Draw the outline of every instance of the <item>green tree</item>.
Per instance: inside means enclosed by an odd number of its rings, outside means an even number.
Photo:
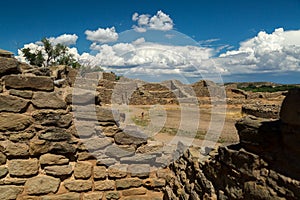
[[[20,51],[22,51],[26,59],[27,60],[28,60],[31,65],[35,65],[40,67],[44,65],[43,64],[45,60],[45,59],[42,54],[42,50],[41,52],[40,50],[34,53],[31,53],[29,48],[24,48]]]
[[[41,40],[43,47],[44,51],[44,55],[42,50],[37,50],[33,54],[29,48],[25,48],[21,49],[26,59],[31,65],[35,65],[40,67],[44,66],[46,67],[54,65],[66,65],[71,66],[74,68],[79,68],[81,65],[75,60],[74,55],[69,53],[68,51],[68,47],[64,45],[60,44],[52,45],[50,41],[48,39],[44,38]]]

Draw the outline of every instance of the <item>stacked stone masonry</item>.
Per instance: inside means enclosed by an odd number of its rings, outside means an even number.
[[[15,199],[22,200],[96,200],[125,199],[129,200],[138,199],[162,199],[165,180],[157,170],[153,170],[156,164],[156,154],[138,154],[138,149],[147,146],[147,137],[136,130],[132,130],[136,135],[123,132],[119,127],[121,118],[119,113],[108,107],[102,107],[98,98],[88,87],[86,80],[75,80],[76,72],[72,69],[62,66],[47,69],[31,67],[18,62],[12,58],[0,58],[1,91],[0,98],[0,200],[11,200]],[[110,80],[115,77],[109,74],[103,76]],[[75,83],[79,92],[73,92]],[[132,158],[135,153],[138,158]]]

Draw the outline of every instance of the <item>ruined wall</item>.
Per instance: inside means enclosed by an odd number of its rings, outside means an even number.
[[[116,103],[116,104],[139,105],[152,105],[159,104],[163,105],[170,104],[178,104],[176,95],[173,91],[161,84],[157,83],[140,83],[139,81],[128,79],[116,81],[108,80],[100,80],[98,91],[99,93],[99,97],[104,104],[112,104]]]
[[[243,114],[250,115],[262,118],[265,118],[272,119],[270,118],[277,119],[279,118],[280,109],[280,105],[274,104],[267,104],[257,103],[255,104],[246,104],[242,105],[242,112]]]
[[[300,116],[300,90],[292,90],[288,94],[283,103],[280,115],[280,120],[270,120],[251,116],[247,116],[238,121],[236,125],[240,139],[240,143],[226,147],[221,147],[217,150],[213,151],[206,157],[200,154],[198,149],[189,149],[176,161],[169,166],[172,171],[172,175],[168,176],[165,191],[165,199],[191,199],[195,200],[200,199],[271,199],[300,199],[300,162],[299,164]]]
[[[75,80],[76,71],[64,66],[59,66],[48,69],[31,67],[20,63],[11,58],[0,58],[0,179],[0,200],[18,199],[37,200],[71,200],[128,199],[162,199],[162,189],[165,184],[164,173],[154,169],[164,155],[160,153],[150,154],[155,146],[149,146],[147,136],[136,130],[123,131],[119,128],[123,116],[108,107],[102,107],[95,91],[89,89],[94,82],[84,80]],[[77,81],[78,94],[73,91],[75,82]]]

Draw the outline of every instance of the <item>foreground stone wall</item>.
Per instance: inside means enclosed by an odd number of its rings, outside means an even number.
[[[226,147],[221,147],[217,150],[212,151],[207,157],[201,155],[199,149],[190,148],[179,159],[170,165],[172,173],[167,179],[167,185],[165,189],[165,199],[225,199],[285,199],[300,199],[300,166],[299,159],[300,121],[299,117],[300,109],[299,103],[300,99],[300,90],[292,90],[288,94],[283,103],[280,114],[281,120],[270,120],[251,116],[247,116],[237,122],[236,126],[240,137],[240,143]]]
[[[63,66],[59,66],[48,69],[32,67],[19,63],[14,58],[0,58],[1,91],[0,96],[0,200],[20,199],[35,200],[64,200],[135,199],[162,199],[162,189],[165,185],[164,173],[153,169],[158,163],[163,154],[152,154],[148,152],[156,145],[148,145],[148,136],[136,130],[123,131],[119,128],[122,118],[121,114],[108,107],[102,107],[98,98],[84,80],[75,80],[76,73],[70,68]],[[73,93],[73,87],[77,81],[79,92]],[[107,78],[112,79],[111,74]]]

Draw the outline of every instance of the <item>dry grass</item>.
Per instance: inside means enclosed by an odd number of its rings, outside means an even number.
[[[203,106],[199,107],[200,116],[198,129],[194,132],[190,132],[186,130],[180,130],[180,123],[182,123],[181,116],[181,107],[174,105],[170,105],[166,106],[162,106],[165,112],[165,124],[158,126],[153,125],[150,118],[149,113],[153,106],[131,106],[130,109],[131,122],[143,129],[148,129],[146,130],[152,129],[158,132],[153,135],[159,134],[162,138],[165,134],[166,138],[174,135],[189,137],[194,138],[198,140],[203,140],[208,130],[209,126],[211,122],[212,110],[210,106]],[[237,133],[234,125],[237,119],[241,118],[242,116],[241,110],[239,106],[227,108],[226,113],[219,113],[215,112],[214,115],[224,115],[225,119],[224,127],[221,131],[221,136],[217,142],[226,144],[235,143],[238,141]],[[194,124],[191,122],[195,121],[192,113],[189,119],[184,119],[184,122]],[[157,112],[155,116],[151,115],[151,117],[163,117],[163,114]],[[141,113],[144,112],[144,116],[142,119]]]

